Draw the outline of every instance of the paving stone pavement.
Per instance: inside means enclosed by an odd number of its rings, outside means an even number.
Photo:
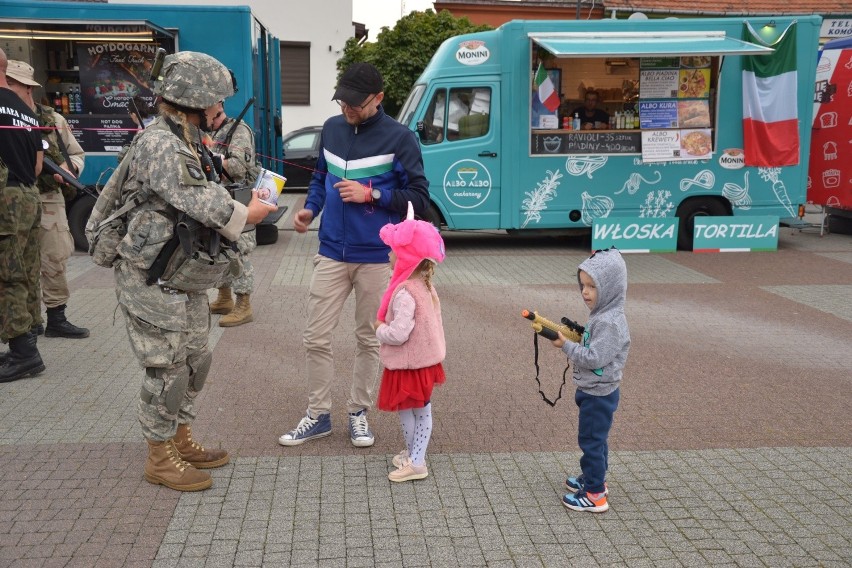
[[[211,327],[214,362],[192,432],[208,446],[228,448],[233,462],[213,471],[214,487],[201,493],[181,494],[143,481],[145,448],[134,413],[142,371],[131,354],[109,274],[80,253],[71,258],[69,320],[93,331],[85,340],[39,339],[47,371],[37,377],[0,386],[0,566],[208,567],[223,566],[500,566],[852,566],[852,395],[852,236],[782,229],[777,253],[629,255],[628,315],[633,343],[610,443],[610,511],[600,515],[568,511],[560,503],[565,475],[577,473],[576,414],[569,383],[555,408],[543,404],[535,383],[532,335],[519,310],[536,309],[546,317],[586,318],[574,276],[589,247],[585,239],[511,238],[499,233],[445,233],[448,257],[435,276],[445,312],[448,380],[433,397],[435,428],[429,456],[430,476],[420,481],[393,485],[386,476],[401,439],[395,415],[371,411],[369,421],[378,438],[374,448],[354,449],[347,440],[344,404],[352,362],[352,300],[347,303],[334,339],[340,381],[334,386],[333,435],[292,449],[277,445],[277,436],[295,426],[307,403],[301,335],[317,233],[295,234],[286,215],[278,243],[256,249],[255,322],[236,328]],[[552,399],[558,394],[566,361],[545,343],[539,343],[542,389]],[[293,211],[304,195],[286,194],[286,202]]]

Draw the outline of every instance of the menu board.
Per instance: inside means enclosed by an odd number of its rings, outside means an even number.
[[[607,130],[609,131],[559,132],[532,132],[531,151],[532,155],[565,154],[612,154],[639,153],[641,140],[639,132],[629,131]]]
[[[642,158],[644,162],[678,161],[707,159],[711,157],[712,144],[711,129],[696,129],[694,130],[646,130],[641,132],[642,152]]]
[[[676,98],[678,95],[680,73],[678,69],[652,69],[648,70],[640,70],[640,99],[672,98]]]
[[[640,58],[640,93],[639,110],[643,161],[650,162],[710,159],[712,150],[712,138],[709,94],[710,95],[712,57],[703,55],[674,58]]]
[[[118,152],[124,146],[130,143],[133,137],[138,132],[137,127],[128,115],[70,115],[66,118],[78,142],[86,153],[97,152]]]
[[[159,45],[155,43],[85,43],[79,42],[77,49],[80,72],[80,77],[83,112],[98,114],[127,114],[128,100],[138,94],[150,102],[155,100],[148,82],[151,68]]]

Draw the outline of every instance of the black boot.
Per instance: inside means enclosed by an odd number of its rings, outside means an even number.
[[[0,354],[0,365],[4,365],[9,359],[11,355],[11,349]],[[37,344],[37,335],[43,334],[43,328],[41,333],[36,333],[36,327],[31,328],[31,332]]]
[[[66,304],[52,308],[47,308],[47,324],[45,328],[45,337],[80,338],[84,338],[89,337],[89,330],[75,326],[67,321],[65,314]]]
[[[9,354],[0,366],[0,383],[14,381],[30,375],[36,375],[46,369],[36,345],[36,336],[31,332],[9,339]]]

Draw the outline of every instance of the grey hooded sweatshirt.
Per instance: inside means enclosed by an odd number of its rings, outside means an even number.
[[[613,392],[619,387],[630,344],[628,325],[624,312],[627,287],[627,274],[626,265],[619,251],[614,248],[597,252],[578,266],[578,283],[580,270],[585,271],[595,283],[597,290],[597,301],[592,309],[580,344],[568,341],[561,347],[573,364],[573,380],[578,389],[590,395],[605,396]]]

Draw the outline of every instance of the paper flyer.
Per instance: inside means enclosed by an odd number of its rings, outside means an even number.
[[[277,206],[279,197],[284,187],[287,178],[266,169],[262,169],[253,189],[257,194],[260,201],[268,204]]]

